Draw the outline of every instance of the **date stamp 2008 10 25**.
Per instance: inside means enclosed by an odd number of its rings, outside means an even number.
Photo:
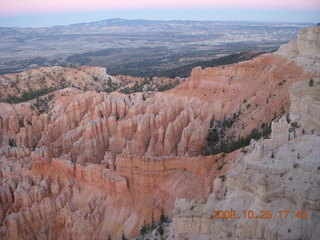
[[[212,212],[212,217],[211,215],[210,219],[260,219],[271,219],[275,217],[282,219],[306,219],[308,218],[308,214],[306,210],[294,211],[280,210],[282,211],[275,212],[264,210],[257,212],[250,210],[246,211],[238,212],[234,210],[229,210],[221,211],[217,210]]]

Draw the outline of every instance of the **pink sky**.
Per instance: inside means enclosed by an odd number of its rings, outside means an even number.
[[[227,8],[231,7],[232,8],[270,8],[293,9],[320,9],[320,0],[222,0],[218,1],[208,0],[161,0],[159,1],[145,0],[98,0],[22,0],[0,0],[0,15],[10,15],[34,13],[76,11],[99,10],[117,9],[140,8],[190,8],[197,7],[201,8],[206,7]]]

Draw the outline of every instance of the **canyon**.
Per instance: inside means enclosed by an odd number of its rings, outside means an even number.
[[[290,88],[291,109],[290,114],[291,125],[287,120],[285,116],[272,123],[272,129],[271,138],[257,141],[253,140],[246,150],[245,154],[237,161],[229,172],[223,179],[218,178],[213,181],[213,191],[209,196],[206,202],[189,201],[185,199],[176,199],[174,214],[175,239],[318,239],[320,220],[319,209],[320,205],[319,150],[320,141],[319,122],[311,119],[318,119],[320,112],[319,104],[320,98],[320,79],[317,79],[316,87],[310,87],[307,80],[292,84]],[[234,218],[213,218],[214,211],[220,211],[225,212],[234,211]],[[298,123],[299,128],[295,134],[291,131],[293,123]],[[267,212],[271,213],[269,217],[264,216]],[[301,217],[301,213],[306,214],[306,217]],[[283,213],[288,212],[287,218]],[[247,214],[250,210],[252,215]]]
[[[108,239],[117,239],[123,234],[129,237],[137,237],[142,225],[158,219],[163,209],[173,220],[170,227],[176,239],[290,239],[316,239],[319,222],[319,164],[320,48],[320,27],[311,27],[300,32],[296,39],[273,53],[263,54],[249,61],[211,68],[194,68],[188,79],[153,78],[151,83],[141,91],[125,94],[120,91],[103,91],[116,85],[122,88],[141,84],[145,79],[126,76],[109,76],[104,68],[92,67],[52,67],[36,69],[16,74],[7,74],[0,76],[1,98],[20,97],[29,89],[33,92],[46,88],[51,92],[19,103],[0,102],[0,220],[0,239]],[[306,209],[313,216],[307,221],[282,221],[286,228],[277,228],[280,222],[243,220],[213,222],[209,215],[214,209],[227,210],[232,208],[238,211],[248,209]],[[252,140],[249,146],[215,154],[203,154],[206,147],[216,150],[224,143],[229,144],[252,133],[254,129],[261,129],[272,122],[270,139]],[[214,146],[208,146],[208,136],[211,128],[217,129],[219,139]],[[159,86],[177,80],[177,86],[167,91],[157,91]],[[298,125],[293,133],[287,119]],[[232,123],[221,127],[227,119],[232,119]]]

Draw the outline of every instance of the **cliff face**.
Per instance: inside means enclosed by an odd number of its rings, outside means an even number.
[[[281,46],[277,53],[279,55],[284,57],[289,60],[294,62],[299,65],[304,67],[305,71],[314,72],[319,75],[320,71],[319,69],[320,51],[320,29],[318,25],[317,27],[313,27],[303,30],[298,33],[297,39],[296,39],[285,45]]]
[[[226,194],[221,196],[219,191],[213,192],[205,204],[194,204],[182,199],[176,201],[174,219],[175,233],[175,239],[224,239],[228,238],[237,239],[317,239],[319,235],[320,219],[319,215],[320,203],[319,150],[320,138],[319,115],[318,111],[309,111],[304,109],[311,109],[320,107],[320,80],[316,79],[314,86],[309,86],[308,81],[304,81],[293,84],[290,88],[291,104],[290,120],[296,123],[302,130],[293,135],[291,130],[293,125],[288,123],[285,117],[277,122],[273,122],[271,139],[263,140],[257,142],[253,141],[247,149],[248,151],[232,168],[226,176]],[[238,217],[234,219],[211,219],[213,211],[229,211],[234,210]],[[270,211],[272,215],[271,219],[260,218],[261,212]],[[256,217],[252,218],[243,215],[244,211],[253,211]],[[279,211],[289,211],[289,217],[285,218]],[[306,219],[298,217],[302,211],[306,211]],[[300,108],[302,103],[305,108]]]
[[[311,150],[317,146],[310,141],[316,136],[311,134],[319,129],[318,73],[293,61],[291,55],[286,58],[277,53],[264,55],[247,62],[216,68],[194,69],[189,79],[175,88],[165,92],[124,94],[117,92],[108,93],[104,92],[84,91],[85,84],[95,80],[94,76],[109,78],[101,69],[86,67],[79,69],[71,68],[66,75],[78,79],[80,88],[65,88],[24,103],[12,104],[0,103],[0,181],[0,216],[1,222],[0,239],[46,238],[51,239],[104,239],[108,234],[117,239],[123,230],[128,236],[136,236],[142,224],[158,218],[162,207],[168,212],[173,209],[176,198],[204,201],[211,196],[207,204],[216,199],[209,194],[213,191],[222,199],[226,189],[222,177],[243,154],[239,151],[211,156],[200,156],[203,148],[206,144],[211,119],[220,120],[237,113],[237,121],[225,131],[224,138],[231,139],[247,135],[253,129],[270,120],[289,108],[289,86],[293,83],[305,79],[290,90],[292,104],[290,118],[300,126],[290,132],[290,137],[301,153],[313,159],[315,151],[309,154],[303,146],[310,143]],[[283,118],[279,123],[273,124],[271,141],[257,143],[250,154],[251,158],[258,159],[287,143],[288,136],[282,133],[292,128]],[[195,230],[188,211],[184,220],[178,213],[175,218],[177,236],[202,233],[202,227]],[[243,185],[253,189],[249,196],[243,195],[251,204],[258,178]],[[235,178],[233,183],[228,180],[229,191],[244,180]],[[260,161],[255,161],[263,174],[267,171]],[[314,78],[314,88],[306,88],[310,78]],[[205,221],[202,209],[197,216],[199,221]],[[19,84],[26,86],[27,82],[23,73]],[[242,166],[237,174],[242,176],[246,171]],[[301,188],[309,186],[313,195],[314,183]],[[2,76],[5,87],[8,75]],[[56,68],[40,70],[54,72]],[[301,138],[293,138],[302,134],[309,134]],[[269,168],[274,165],[265,159]],[[84,76],[79,80],[80,73],[75,71],[81,71]],[[53,75],[54,82],[60,75]],[[203,230],[211,234],[214,230]],[[211,229],[209,225],[200,225]],[[118,78],[111,78],[115,83]],[[318,204],[312,200],[311,205]],[[290,186],[287,181],[284,186]]]
[[[224,121],[236,116],[236,121],[225,129],[223,134],[219,140],[230,144],[235,141],[240,137],[247,137],[254,128],[260,129],[262,125],[270,123],[275,117],[288,111],[290,105],[289,96],[289,87],[292,83],[303,80],[307,80],[320,77],[319,40],[320,27],[312,27],[300,32],[297,39],[282,47],[276,52],[272,54],[265,54],[248,61],[233,65],[202,69],[197,67],[193,70],[189,80],[181,84],[173,90],[177,96],[189,94],[191,91],[193,96],[209,103],[208,111],[212,112],[215,120]]]
[[[319,89],[317,85],[318,79],[313,80],[314,83],[308,82],[309,88],[306,89],[305,82],[300,82],[295,84],[290,88],[291,108],[291,121],[300,123],[296,131],[301,132],[311,133],[320,128],[319,115],[320,117],[320,109],[319,102],[320,98]]]
[[[6,208],[3,212],[2,238],[19,239],[25,237],[46,235],[53,239],[64,239],[63,236],[70,236],[70,239],[98,239],[109,234],[114,237],[118,236],[124,228],[127,234],[136,235],[144,221],[150,222],[153,214],[157,219],[161,208],[172,209],[176,197],[186,197],[190,199],[204,199],[210,191],[209,183],[216,174],[210,170],[218,167],[211,157],[185,158],[199,155],[205,142],[209,121],[204,105],[198,108],[200,102],[195,99],[181,98],[177,99],[171,94],[166,95],[159,93],[156,98],[149,98],[144,102],[141,92],[129,96],[117,93],[113,94],[89,92],[83,93],[76,89],[68,88],[54,93],[54,97],[47,103],[48,108],[45,113],[39,114],[31,110],[33,102],[14,105],[1,103],[7,114],[2,114],[2,168],[7,169],[8,162],[12,162],[9,172],[2,177],[3,183],[9,191],[2,192],[6,203]],[[26,188],[20,197],[13,197],[22,178],[21,171],[27,176],[38,176],[36,181],[31,177],[30,186]],[[31,207],[40,204],[50,198],[50,205],[41,205],[40,212],[50,207],[50,213],[36,217],[39,213]],[[30,196],[24,206],[23,194],[32,188],[37,198]],[[40,233],[44,226],[40,222],[49,222],[53,219],[52,225],[44,225],[49,230],[45,233]],[[45,180],[48,186],[43,195],[39,183]],[[86,234],[79,230],[79,225],[88,228]],[[60,193],[68,196],[60,203]],[[92,200],[89,211],[85,205]],[[13,181],[11,185],[7,185],[8,180]],[[94,213],[96,217],[86,218]],[[72,216],[81,218],[75,221]],[[29,225],[34,221],[40,224]],[[23,211],[28,211],[29,217]],[[23,168],[19,164],[24,163]]]

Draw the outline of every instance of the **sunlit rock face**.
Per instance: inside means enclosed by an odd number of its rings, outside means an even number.
[[[268,239],[275,236],[287,237],[289,227],[293,238],[310,229],[310,237],[318,222],[318,181],[317,174],[319,135],[319,74],[316,70],[318,53],[310,50],[320,42],[316,38],[319,26],[302,32],[295,43],[300,50],[295,54],[281,50],[273,54],[266,54],[246,62],[216,68],[194,69],[189,79],[175,88],[165,92],[124,94],[117,92],[110,93],[91,91],[101,87],[92,85],[97,76],[102,89],[103,79],[117,83],[118,79],[106,74],[104,69],[87,67],[79,69],[49,68],[24,72],[19,79],[18,88],[24,89],[29,75],[37,81],[46,73],[44,80],[47,85],[62,84],[54,77],[63,76],[76,87],[64,88],[30,101],[16,104],[0,103],[0,220],[0,239],[106,239],[108,235],[117,240],[124,230],[126,236],[137,236],[143,223],[158,220],[162,207],[169,213],[174,208],[176,199],[187,199],[176,203],[174,218],[175,237],[182,240],[184,236],[196,239],[212,239],[231,235],[241,239],[258,237]],[[289,111],[291,97],[290,124],[285,116],[272,124],[271,139],[251,143],[246,153],[240,151],[212,156],[200,156],[206,143],[211,119],[221,121],[235,113],[239,114],[236,122],[225,131],[224,140],[247,136],[251,130],[271,121],[274,117]],[[207,217],[215,206],[227,209],[269,208],[274,209],[281,207],[296,210],[304,208],[314,215],[314,221],[299,221],[281,231],[276,228],[290,223],[274,221],[265,226],[259,221],[237,221],[229,222],[231,233],[222,222],[214,224]],[[17,75],[1,76],[1,84],[7,85],[16,79]],[[308,83],[312,77],[313,87]],[[304,61],[299,60],[302,53]],[[269,159],[273,152],[275,158]]]
[[[213,191],[205,204],[191,202],[181,199],[176,201],[174,218],[175,234],[175,239],[225,239],[229,238],[236,239],[317,239],[319,235],[320,217],[320,186],[319,168],[320,162],[320,151],[318,147],[320,143],[320,131],[319,122],[320,118],[317,110],[320,106],[320,81],[316,80],[313,86],[309,86],[309,81],[296,82],[290,87],[291,105],[290,119],[296,123],[302,129],[290,137],[292,126],[285,117],[272,124],[272,130],[271,139],[261,140],[257,142],[253,141],[248,148],[248,152],[234,165],[226,177],[225,190],[215,181]],[[238,216],[234,219],[211,219],[213,211],[221,211],[227,211],[234,210]],[[268,220],[260,216],[269,210],[272,215]],[[255,215],[252,219],[243,212],[253,211]],[[288,211],[289,217],[285,218],[283,211]],[[221,196],[221,188],[226,195]],[[308,111],[313,108],[315,111]]]

